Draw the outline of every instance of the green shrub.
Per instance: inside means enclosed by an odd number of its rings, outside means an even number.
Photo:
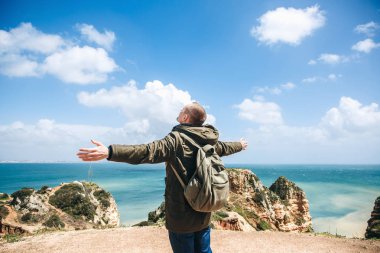
[[[11,197],[13,197],[13,199],[11,203],[11,205],[15,205],[17,204],[16,200],[17,198],[22,202],[28,197],[32,195],[34,191],[34,189],[30,188],[22,188],[22,189],[15,192],[11,194]]]
[[[267,230],[271,228],[269,224],[265,221],[264,220],[260,220],[260,222],[259,222],[257,227],[258,227],[259,230]]]
[[[261,191],[256,191],[255,195],[254,195],[253,199],[257,204],[261,204],[265,199],[265,192]]]
[[[7,208],[3,205],[0,205],[0,219],[2,218],[4,219],[8,216],[9,212]]]
[[[226,212],[222,211],[216,211],[215,213],[220,217],[225,218],[229,216]]]
[[[110,202],[109,200],[111,195],[109,194],[111,193],[106,192],[106,191],[102,189],[100,190],[95,191],[93,195],[96,197],[96,198],[101,204],[102,205],[106,208],[108,208],[110,206]]]
[[[222,211],[215,211],[217,212],[213,212],[212,215],[212,220],[219,221],[229,216],[226,212]]]
[[[247,218],[253,219],[257,219],[260,217],[253,211],[245,210],[246,219]]]
[[[38,222],[38,217],[37,217],[31,213],[29,212],[21,216],[21,221],[25,223],[34,223]]]
[[[306,222],[303,217],[297,217],[295,223],[296,225],[300,226],[304,223]]]
[[[12,243],[17,242],[21,240],[21,236],[18,234],[7,234],[3,237],[8,243]]]
[[[77,218],[84,216],[89,220],[93,220],[95,213],[96,208],[90,201],[88,197],[84,196],[83,197],[84,193],[82,187],[76,184],[68,184],[63,186],[58,190],[56,191],[54,195],[50,197],[49,202],[52,205]]]
[[[6,193],[0,193],[0,201],[3,200],[7,200],[9,197],[10,196]]]
[[[48,188],[50,187],[48,186],[44,185],[46,186],[42,186],[40,190],[37,191],[38,194],[45,194],[46,193]]]
[[[48,220],[43,223],[43,225],[48,227],[51,228],[64,228],[65,226],[65,225],[61,220],[59,216],[55,214],[54,214],[50,216]]]

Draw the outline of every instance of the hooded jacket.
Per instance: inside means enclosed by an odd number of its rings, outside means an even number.
[[[110,156],[107,160],[119,162],[126,162],[131,164],[152,163],[157,163],[166,162],[165,195],[166,228],[170,231],[180,233],[187,233],[199,231],[207,227],[210,223],[211,213],[197,212],[191,208],[184,196],[183,189],[181,185],[173,171],[175,169],[184,182],[187,184],[194,172],[196,160],[195,153],[196,148],[186,140],[173,133],[175,131],[182,132],[195,141],[198,145],[203,146],[207,144],[213,145],[218,155],[223,156],[229,155],[243,150],[240,142],[224,142],[218,141],[219,133],[212,125],[194,126],[183,124],[174,127],[170,133],[163,139],[154,141],[148,144],[136,145],[112,145],[109,147],[110,151]],[[177,161],[181,161],[182,165]]]

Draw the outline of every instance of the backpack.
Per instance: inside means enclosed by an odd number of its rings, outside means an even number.
[[[184,190],[184,195],[190,206],[195,210],[201,212],[210,212],[215,211],[223,207],[228,198],[229,190],[229,182],[228,175],[222,162],[219,156],[216,152],[214,146],[208,144],[202,147],[201,147],[193,140],[184,133],[179,133],[175,131],[174,133],[180,136],[180,138],[188,140],[196,149],[194,152],[196,156],[196,168],[187,185],[185,185],[183,181],[174,168],[172,167],[175,174]],[[178,164],[183,167],[182,163],[177,156]]]

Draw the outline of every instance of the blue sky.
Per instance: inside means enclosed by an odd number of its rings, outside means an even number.
[[[74,155],[78,147],[89,146],[89,138],[98,139],[106,144],[117,143],[131,144],[147,142],[164,137],[175,123],[175,118],[182,105],[194,99],[206,106],[210,122],[220,130],[222,140],[239,140],[242,136],[249,141],[249,149],[235,156],[226,158],[226,162],[241,163],[380,163],[380,137],[380,75],[380,1],[122,1],[1,1],[0,9],[0,161],[77,161]]]

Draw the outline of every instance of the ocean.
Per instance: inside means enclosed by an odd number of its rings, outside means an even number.
[[[304,190],[309,201],[314,231],[319,232],[328,232],[353,237],[363,237],[370,214],[373,209],[375,199],[380,195],[380,165],[265,165],[243,164],[227,164],[226,167],[243,168],[252,170],[268,188],[279,176],[284,176],[295,183]],[[109,191],[116,200],[120,214],[122,224],[129,226],[147,219],[148,212],[158,207],[163,200],[165,170],[163,164],[157,165],[132,165],[121,163],[103,163],[0,163],[0,192],[11,193],[23,187],[30,187],[38,189],[45,185],[53,187],[58,185],[62,182],[81,181],[85,180],[94,182]]]

